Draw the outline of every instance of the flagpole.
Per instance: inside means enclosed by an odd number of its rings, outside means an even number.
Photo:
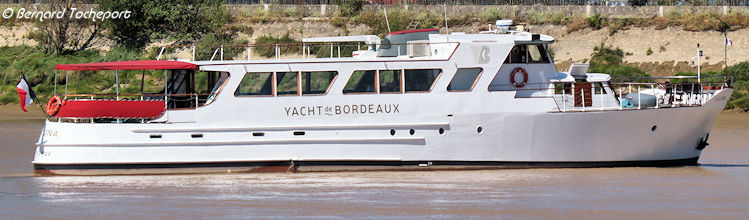
[[[728,65],[727,60],[727,46],[728,40],[727,35],[727,31],[724,31],[724,66],[725,64],[724,70],[724,74],[726,78],[727,76],[727,69]]]

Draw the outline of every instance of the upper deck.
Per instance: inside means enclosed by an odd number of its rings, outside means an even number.
[[[197,65],[227,65],[252,63],[257,64],[288,63],[320,63],[343,62],[379,61],[386,62],[411,61],[449,60],[462,45],[469,46],[482,46],[511,48],[514,44],[549,44],[554,42],[553,37],[529,32],[517,31],[502,33],[491,33],[469,34],[458,32],[447,34],[439,34],[437,29],[425,29],[394,32],[381,39],[373,35],[307,38],[300,43],[258,44],[236,45],[221,45],[213,50],[209,59],[201,60],[196,58],[207,56],[199,56],[194,45],[163,46],[157,59],[170,59],[191,62]],[[169,50],[175,52],[170,55]]]

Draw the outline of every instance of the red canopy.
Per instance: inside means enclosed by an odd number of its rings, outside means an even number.
[[[60,64],[55,66],[55,69],[60,70],[88,71],[101,70],[138,70],[171,69],[197,69],[196,65],[191,63],[179,61],[159,60],[136,60],[134,61],[104,62],[98,63],[69,64]]]
[[[161,116],[165,110],[165,106],[163,101],[139,100],[67,100],[60,106],[59,111],[54,117],[71,118],[144,118],[155,118]]]

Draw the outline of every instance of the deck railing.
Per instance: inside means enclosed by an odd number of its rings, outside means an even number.
[[[391,52],[398,55],[389,57],[443,57],[447,54],[451,54],[459,42],[412,42],[400,44],[368,44],[361,42],[326,42],[322,43],[314,42],[280,43],[252,44],[225,44],[212,48],[208,51],[205,50],[201,51],[194,45],[171,45],[161,47],[156,60],[167,59],[180,59],[186,57],[178,55],[189,51],[190,55],[188,60],[194,61],[205,60],[209,61],[220,60],[220,61],[229,60],[249,60],[281,59],[283,55],[295,56],[302,59],[354,57],[353,52],[366,50],[371,52],[376,53],[382,50],[395,50]],[[431,52],[435,50],[439,51],[435,54]],[[171,51],[172,57],[167,56]],[[183,50],[179,53],[177,50]],[[242,52],[244,55],[240,56]]]
[[[555,111],[561,112],[576,111],[636,110],[641,109],[687,107],[702,106],[715,95],[717,91],[732,87],[733,81],[733,76],[705,76],[701,77],[691,76],[672,76],[670,77],[641,77],[615,78],[611,81],[599,84],[586,82],[582,82],[587,87],[580,87],[576,88],[575,84],[581,85],[580,82],[563,82],[527,83],[519,89],[512,84],[495,84],[490,86],[490,91],[516,91],[515,98],[552,98],[557,105]],[[655,98],[655,103],[643,100],[647,97]],[[629,97],[632,97],[631,105],[625,105]]]

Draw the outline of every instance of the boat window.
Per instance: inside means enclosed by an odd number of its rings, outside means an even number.
[[[276,72],[276,87],[277,95],[298,95],[298,72]]]
[[[380,93],[401,93],[401,70],[379,70],[379,77]]]
[[[301,76],[302,94],[305,95],[321,94],[325,94],[335,78],[337,77],[337,71],[323,71],[321,72],[302,72]]]
[[[606,89],[602,83],[598,82],[599,83],[595,83],[594,95],[595,94],[607,94],[606,91]]]
[[[459,68],[447,88],[448,91],[471,91],[482,71],[482,68]]]
[[[547,55],[546,50],[544,45],[528,45],[528,53],[530,57],[530,63],[550,63],[550,62]]]
[[[385,38],[386,39],[382,39],[379,49],[380,50],[385,49],[389,49],[391,48],[390,41],[389,39]]]
[[[343,93],[370,93],[375,92],[375,70],[369,70],[363,71],[354,71],[348,81],[344,88]]]
[[[527,63],[526,57],[527,57],[526,49],[526,45],[515,45],[511,50],[505,61],[505,63]]]
[[[555,94],[566,94],[570,95],[573,93],[571,92],[572,84],[570,83],[555,83],[554,86],[555,90]]]
[[[235,96],[246,95],[273,95],[272,88],[272,73],[268,72],[264,72],[262,73],[246,73],[235,92]]]
[[[225,72],[197,72],[196,75],[196,91],[199,95],[199,102],[204,103],[203,105],[207,105],[214,101],[218,93],[220,92],[229,76],[229,73]]]
[[[441,73],[441,69],[417,69],[415,70],[405,70],[404,74],[405,82],[405,92],[419,92],[430,91],[434,83]]]

